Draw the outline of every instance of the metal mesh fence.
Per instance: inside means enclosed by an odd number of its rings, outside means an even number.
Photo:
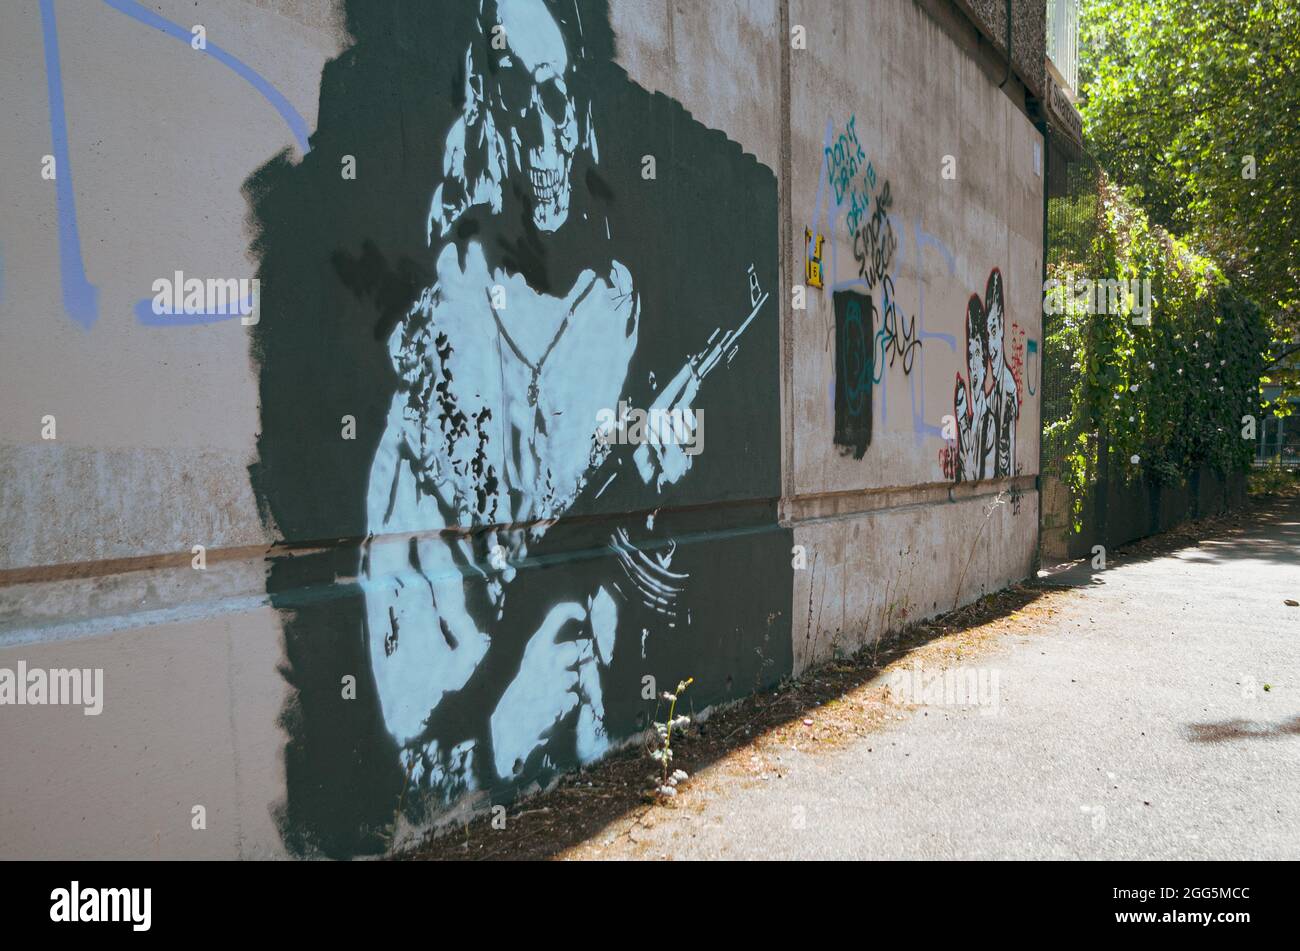
[[[1071,523],[1079,518],[1081,502],[1070,494],[1066,468],[1070,456],[1079,457],[1080,439],[1087,451],[1083,453],[1089,469],[1105,460],[1105,452],[1097,453],[1099,434],[1077,432],[1078,418],[1074,411],[1075,399],[1079,399],[1083,370],[1082,340],[1066,314],[1043,313],[1043,377],[1041,381],[1041,407],[1043,411],[1043,453],[1041,465],[1043,488],[1043,557],[1065,557],[1070,554]],[[1048,151],[1047,266],[1048,278],[1085,273],[1091,252],[1101,234],[1100,165],[1087,153],[1068,163],[1056,152]],[[1089,482],[1100,473],[1088,472]]]
[[[1238,404],[1248,413],[1257,384],[1241,382],[1251,373],[1248,355],[1262,332],[1254,306],[1228,287],[1211,296],[1194,295],[1192,271],[1176,270],[1168,244],[1142,247],[1138,238],[1122,246],[1128,261],[1140,260],[1141,278],[1149,283],[1146,322],[1130,324],[1152,329],[1114,333],[1112,321],[1130,322],[1127,309],[1116,311],[1093,290],[1122,283],[1117,246],[1129,238],[1117,231],[1116,193],[1096,160],[1082,152],[1067,160],[1058,149],[1048,148],[1045,239],[1046,277],[1059,283],[1050,307],[1044,300],[1041,392],[1042,432],[1040,513],[1042,559],[1081,557],[1095,544],[1114,545],[1168,528],[1185,518],[1235,505],[1246,489],[1240,469],[1249,459],[1233,436]],[[1285,438],[1270,431],[1276,456],[1286,454]]]

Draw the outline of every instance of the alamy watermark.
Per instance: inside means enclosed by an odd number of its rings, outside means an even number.
[[[150,931],[152,889],[148,887],[97,888],[83,887],[79,881],[73,880],[68,888],[56,888],[51,893],[50,920],[57,923],[104,922],[130,923],[134,932]]]
[[[178,269],[171,278],[159,278],[150,286],[153,293],[152,312],[160,316],[240,316],[242,325],[251,326],[260,321],[260,279],[208,278],[187,277]]]
[[[605,408],[598,411],[596,437],[604,445],[630,445],[679,446],[686,456],[697,456],[704,448],[704,427],[703,410],[699,408],[654,408],[647,410],[632,407],[625,401],[620,401],[616,410]]]
[[[103,669],[55,668],[28,668],[26,661],[19,661],[16,669],[0,668],[0,705],[67,705],[82,706],[84,715],[97,717],[103,710]]]
[[[968,667],[948,667],[935,670],[925,670],[915,660],[911,668],[898,668],[891,673],[888,684],[892,697],[899,703],[939,707],[977,707],[983,715],[997,715],[1000,709],[999,671],[995,669]]]
[[[1149,325],[1152,305],[1150,279],[1117,280],[1113,279],[1094,280],[1087,278],[1076,279],[1068,274],[1064,280],[1053,278],[1044,282],[1043,311],[1047,314],[1079,313],[1117,315],[1131,315],[1133,325]]]

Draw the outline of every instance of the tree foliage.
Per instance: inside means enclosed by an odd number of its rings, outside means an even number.
[[[1300,331],[1300,74],[1300,4],[1295,0],[1083,0],[1080,41],[1082,112],[1089,146],[1109,172],[1146,210],[1152,221],[1185,238],[1192,249],[1213,259],[1234,288],[1258,304],[1269,323],[1272,339],[1267,348],[1272,375],[1294,392],[1298,382]]]
[[[1131,480],[1143,474],[1158,482],[1179,483],[1198,467],[1211,466],[1223,474],[1248,467],[1255,451],[1254,428],[1246,425],[1247,417],[1259,418],[1259,384],[1268,337],[1259,309],[1235,290],[1214,263],[1156,225],[1101,173],[1092,189],[1050,200],[1075,204],[1057,212],[1078,226],[1054,247],[1048,263],[1049,289],[1044,303],[1052,317],[1045,324],[1045,365],[1071,369],[1072,391],[1058,413],[1048,413],[1044,434],[1044,455],[1062,461],[1061,478],[1073,489],[1075,530],[1088,485],[1097,479],[1103,460],[1112,476]],[[1154,301],[1149,324],[1135,324],[1130,305],[1117,313],[1095,313],[1069,287],[1080,275],[1112,275],[1122,280],[1150,279]]]

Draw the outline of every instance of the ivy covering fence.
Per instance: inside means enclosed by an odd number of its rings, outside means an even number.
[[[1260,417],[1260,383],[1269,337],[1260,310],[1232,287],[1212,262],[1160,228],[1090,160],[1074,164],[1049,197],[1048,286],[1044,301],[1044,470],[1070,487],[1073,528],[1077,533],[1088,488],[1099,479],[1179,485],[1207,465],[1223,476],[1249,467],[1254,451],[1254,422]],[[1150,283],[1149,309],[1143,294],[1086,293],[1097,281],[1132,289],[1131,281]]]

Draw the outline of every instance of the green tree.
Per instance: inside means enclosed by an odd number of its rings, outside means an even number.
[[[1228,281],[1262,308],[1272,336],[1266,359],[1267,373],[1292,393],[1300,391],[1300,80],[1300,4],[1295,0],[1083,0],[1080,43],[1082,112],[1088,144],[1118,183],[1126,187],[1156,221],[1217,262]]]

